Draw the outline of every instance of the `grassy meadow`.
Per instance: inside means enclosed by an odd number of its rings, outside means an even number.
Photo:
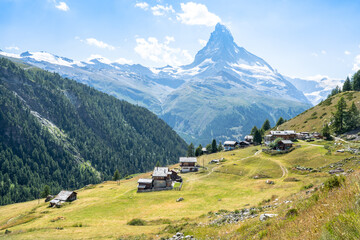
[[[231,211],[252,206],[259,206],[263,200],[277,198],[281,201],[289,199],[300,192],[303,187],[310,184],[318,185],[325,181],[330,175],[326,172],[305,173],[293,170],[293,167],[299,165],[305,167],[319,168],[352,156],[349,152],[341,153],[325,149],[323,143],[318,141],[309,143],[300,141],[296,144],[301,146],[288,154],[271,156],[261,152],[260,146],[206,155],[198,158],[198,163],[206,168],[201,168],[199,172],[182,174],[184,182],[182,191],[167,191],[144,193],[136,193],[138,179],[150,177],[151,172],[137,175],[133,179],[123,180],[119,183],[110,181],[96,185],[92,185],[78,190],[78,200],[58,208],[49,208],[48,203],[44,203],[44,199],[4,206],[0,207],[0,238],[13,239],[84,239],[157,239],[169,237],[181,229],[186,233],[193,234],[197,238],[204,239],[223,235],[226,238],[237,238],[243,227],[247,232],[249,223],[259,223],[258,218],[246,221],[238,224],[219,227],[206,225],[206,214],[211,211],[215,212],[222,209]],[[140,219],[145,222],[145,226],[134,226],[126,224],[133,219]],[[220,164],[209,164],[210,160],[224,158]],[[265,183],[268,178],[276,183],[271,185]],[[176,202],[179,197],[184,197],[184,201]],[[264,178],[254,179],[254,176],[261,176]],[[178,164],[170,167],[177,169]],[[294,178],[298,181],[287,181]]]

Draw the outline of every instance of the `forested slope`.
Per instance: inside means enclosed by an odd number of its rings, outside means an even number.
[[[54,193],[62,188],[75,189],[90,183],[96,183],[110,178],[117,168],[123,176],[130,174],[150,170],[157,161],[164,165],[176,162],[179,156],[185,154],[186,144],[168,125],[147,109],[130,104],[71,80],[62,78],[58,75],[31,67],[23,68],[4,58],[0,58],[0,205],[33,199],[38,197],[45,184],[49,185]]]

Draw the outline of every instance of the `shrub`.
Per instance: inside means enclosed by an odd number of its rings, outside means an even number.
[[[294,208],[290,209],[289,209],[286,214],[285,217],[286,219],[291,218],[298,216],[298,210]]]
[[[342,176],[334,176],[328,179],[324,182],[324,187],[326,190],[330,190],[336,187],[340,187],[341,185],[345,180],[346,179]]]
[[[138,218],[134,219],[133,219],[127,223],[128,225],[137,226],[142,226],[146,225],[146,222],[144,220],[140,219],[136,219]]]
[[[310,184],[303,186],[302,189],[303,190],[309,189],[313,187],[314,186],[311,182]]]

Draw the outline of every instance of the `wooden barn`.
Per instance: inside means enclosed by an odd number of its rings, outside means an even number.
[[[277,149],[281,150],[285,150],[289,149],[293,146],[293,142],[290,140],[280,140],[278,143]]]
[[[180,157],[180,162],[181,172],[194,172],[198,171],[198,167],[196,166],[197,160],[197,158],[193,157]]]
[[[50,206],[60,205],[65,202],[69,202],[73,201],[77,199],[77,193],[73,191],[68,191],[62,190],[55,198],[50,201]]]
[[[138,182],[138,192],[145,191],[143,190],[148,190],[153,188],[153,179],[139,179]]]

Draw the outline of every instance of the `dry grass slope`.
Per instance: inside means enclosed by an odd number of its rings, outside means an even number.
[[[273,237],[275,233],[302,223],[282,223],[278,226],[274,223],[268,226],[260,224],[258,218],[246,221],[243,223],[220,226],[212,226],[205,224],[210,220],[207,216],[209,211],[216,212],[222,209],[232,211],[246,207],[259,206],[267,199],[279,198],[279,201],[294,199],[294,204],[301,188],[310,184],[319,185],[327,179],[329,174],[325,172],[303,173],[291,170],[297,165],[316,168],[333,163],[352,156],[349,152],[339,153],[332,151],[329,155],[322,142],[316,142],[310,143],[298,142],[301,147],[286,155],[270,156],[258,151],[261,147],[254,147],[202,156],[198,162],[206,167],[195,173],[183,174],[184,183],[182,191],[168,191],[145,193],[136,193],[137,179],[145,177],[150,177],[150,173],[140,174],[129,180],[122,180],[120,186],[115,182],[107,182],[78,190],[78,200],[59,208],[48,208],[48,203],[33,201],[0,207],[0,238],[13,239],[63,239],[64,237],[74,239],[142,239],[168,237],[179,231],[194,235],[200,239],[215,237],[241,239],[251,237],[259,238],[259,233],[263,232],[262,237]],[[144,225],[127,225],[133,219],[140,219]],[[211,160],[221,158],[226,160],[220,164],[208,164]],[[289,231],[280,237],[285,240],[293,232]],[[254,179],[254,175],[267,175],[265,179]],[[264,183],[268,179],[274,180],[275,184],[271,185]],[[185,201],[175,202],[178,197],[183,197]],[[300,212],[299,218],[306,217],[306,213]],[[287,211],[280,208],[274,211]],[[297,179],[297,181],[288,181],[288,179]],[[5,230],[12,231],[5,235]],[[327,201],[332,199],[330,193]],[[305,194],[300,191],[300,196]]]
[[[355,102],[355,104],[360,110],[360,92],[349,91],[347,92],[341,93],[327,99],[315,106],[311,108],[279,126],[279,130],[286,130],[290,129],[299,132],[315,132],[313,131],[321,132],[322,129],[325,123],[329,123],[332,116],[332,112],[335,112],[335,106],[342,95],[347,102],[348,107],[351,106],[352,102]]]

